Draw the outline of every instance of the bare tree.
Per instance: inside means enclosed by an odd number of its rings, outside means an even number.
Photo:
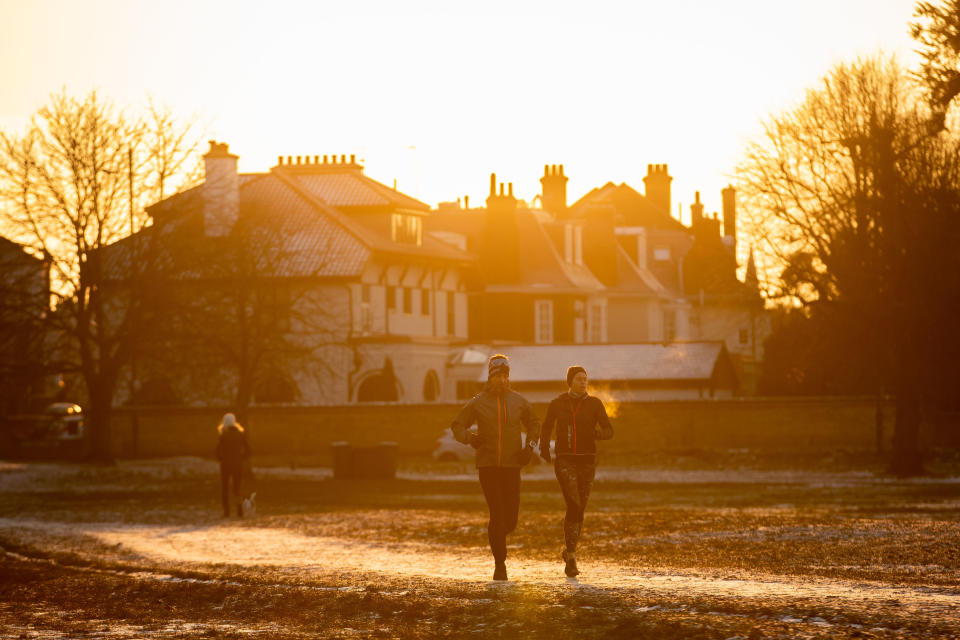
[[[349,327],[346,288],[323,279],[322,273],[327,266],[327,247],[313,243],[302,247],[297,230],[289,227],[288,220],[262,203],[244,203],[229,234],[221,238],[207,237],[191,224],[191,207],[185,203],[163,245],[173,264],[150,288],[153,293],[140,346],[143,376],[174,372],[181,388],[188,386],[194,397],[208,403],[214,398],[228,396],[231,407],[243,421],[252,402],[294,402],[299,397],[290,373],[312,367],[314,375],[328,376],[335,371],[327,350],[335,351],[346,343]]]
[[[747,212],[747,227],[771,261],[784,265],[777,293],[809,307],[818,307],[821,319],[827,314],[839,333],[857,338],[845,347],[844,355],[875,375],[874,386],[894,394],[897,406],[892,471],[914,474],[922,469],[918,433],[924,404],[943,369],[933,366],[956,339],[942,329],[947,300],[960,294],[952,269],[957,269],[956,250],[948,243],[958,241],[960,206],[960,145],[954,136],[930,136],[930,114],[906,72],[892,60],[874,58],[836,66],[797,108],[766,121],[764,138],[749,146],[738,169]]]
[[[921,67],[916,75],[928,90],[928,99],[933,115],[931,131],[938,132],[945,127],[946,115],[951,103],[960,92],[960,0],[946,0],[941,4],[930,2],[919,2],[915,12],[916,22],[910,24],[911,35],[921,46],[919,52],[923,59]]]
[[[166,111],[151,108],[152,117],[140,118],[125,114],[94,91],[79,100],[63,92],[52,96],[49,105],[38,111],[22,136],[0,134],[0,195],[4,228],[12,231],[14,238],[41,254],[50,256],[54,309],[48,316],[48,330],[57,337],[56,366],[65,373],[81,375],[85,388],[92,459],[111,460],[110,414],[118,373],[131,352],[131,326],[136,323],[144,299],[132,288],[108,310],[99,288],[101,275],[99,255],[102,249],[148,225],[143,205],[156,199],[159,193],[183,186],[177,182],[178,175],[190,174],[186,164],[197,149],[190,124],[176,124]],[[143,274],[154,266],[148,246],[140,246],[141,253],[130,260],[127,267]]]

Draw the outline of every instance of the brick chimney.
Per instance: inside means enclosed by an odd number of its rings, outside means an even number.
[[[615,233],[615,220],[616,212],[614,207],[610,205],[592,207],[585,214],[586,223],[583,233],[583,250],[584,260],[587,266],[602,283],[609,286],[615,285],[617,281],[617,257],[618,243]]]
[[[239,183],[237,169],[237,156],[229,152],[227,144],[210,140],[210,150],[203,156],[205,164],[205,181],[202,187],[204,207],[203,217],[204,235],[212,237],[221,237],[229,234],[237,220],[239,211]]]
[[[565,217],[567,207],[566,186],[568,179],[564,174],[563,165],[544,165],[544,175],[540,180],[542,186],[541,199],[543,209],[553,214],[558,218]]]
[[[668,169],[667,164],[648,164],[648,171],[647,176],[643,179],[645,186],[645,195],[649,202],[662,211],[665,215],[670,215],[671,199],[671,186],[672,178],[668,173]]]
[[[510,182],[505,189],[504,183],[497,184],[496,176],[493,172],[490,177],[490,193],[486,201],[486,213],[483,239],[482,258],[484,274],[488,283],[504,283],[515,282],[518,278],[519,272],[518,255],[519,233],[516,219],[517,201],[513,194],[513,186]]]
[[[732,245],[735,249],[736,243],[736,189],[729,185],[721,191],[722,199],[723,234],[732,238]]]

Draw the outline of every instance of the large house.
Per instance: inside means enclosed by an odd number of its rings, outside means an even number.
[[[452,346],[468,341],[467,275],[475,263],[472,255],[424,233],[422,220],[429,215],[429,206],[367,177],[353,156],[288,156],[264,174],[237,174],[237,157],[222,143],[212,142],[205,159],[205,183],[148,208],[154,223],[142,233],[140,247],[159,239],[156,297],[166,308],[156,315],[170,317],[147,328],[157,339],[141,349],[118,395],[118,403],[228,405],[239,402],[323,405],[371,401],[427,402],[440,400],[445,366]],[[117,244],[107,271],[122,281],[123,245],[133,246],[137,237]],[[180,329],[165,333],[176,322]],[[141,346],[152,342],[145,334]]]
[[[541,180],[540,208],[531,207],[514,197],[512,185],[499,184],[493,175],[485,208],[461,209],[458,203],[446,203],[425,221],[429,232],[476,254],[479,267],[470,306],[470,339],[500,351],[511,345],[600,345],[615,344],[721,342],[732,360],[738,381],[749,391],[753,386],[768,326],[751,259],[745,283],[737,279],[735,191],[730,187],[723,191],[724,235],[717,217],[705,218],[698,193],[691,209],[693,224],[689,228],[670,216],[670,181],[667,165],[649,165],[643,195],[625,184],[609,184],[593,190],[568,207],[563,165],[547,165]],[[458,357],[453,358],[458,382],[469,376]],[[595,360],[599,363],[607,351],[595,348]],[[588,354],[590,350],[565,348],[562,352]]]
[[[713,396],[715,390],[734,394],[750,363],[760,359],[757,323],[764,307],[755,283],[736,280],[734,190],[724,190],[724,237],[717,220],[704,217],[698,200],[690,229],[670,216],[670,178],[665,165],[650,165],[643,195],[624,184],[601,186],[568,207],[563,165],[545,167],[538,207],[527,205],[492,174],[485,207],[472,209],[448,202],[431,211],[427,205],[367,177],[353,156],[286,156],[266,173],[237,174],[237,159],[224,143],[210,142],[204,184],[149,207],[154,225],[116,246],[105,272],[121,282],[124,252],[153,239],[162,247],[155,297],[164,310],[156,316],[180,319],[152,325],[122,386],[117,402],[227,405],[234,403],[314,405],[390,402],[455,401],[473,392],[484,359],[475,354],[535,345],[556,360],[574,345],[588,370],[619,344],[635,355],[670,353],[674,359],[700,353],[698,364],[676,379],[639,379],[649,368],[629,372],[630,399],[644,398],[644,390],[656,389],[655,397]],[[635,345],[691,345],[667,350]]]

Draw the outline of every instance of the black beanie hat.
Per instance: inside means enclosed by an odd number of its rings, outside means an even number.
[[[574,365],[567,368],[566,379],[568,386],[572,386],[572,382],[577,373],[582,372],[586,375],[586,370],[582,366]]]

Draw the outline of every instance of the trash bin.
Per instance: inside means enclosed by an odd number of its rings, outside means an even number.
[[[333,472],[334,478],[340,479],[353,477],[354,473],[354,468],[352,450],[351,445],[347,442],[340,441],[331,444],[333,464]]]

